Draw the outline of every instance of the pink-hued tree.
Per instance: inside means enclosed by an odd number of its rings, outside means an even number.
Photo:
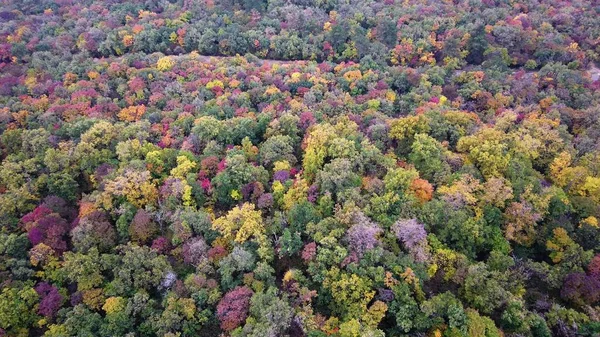
[[[182,248],[182,252],[183,258],[185,263],[190,264],[195,266],[199,264],[204,260],[208,259],[208,252],[209,248],[210,248],[202,237],[195,237],[190,239],[185,242]]]
[[[233,330],[242,324],[247,318],[250,305],[250,300],[253,294],[252,290],[246,287],[237,287],[227,293],[226,293],[217,305],[217,316],[221,323],[221,328],[227,331]]]
[[[27,231],[29,240],[34,246],[38,244],[43,243],[53,249],[59,255],[67,250],[66,234],[70,231],[70,224],[57,213],[55,213],[49,208],[42,204],[31,212],[24,216],[21,220],[24,226]]]

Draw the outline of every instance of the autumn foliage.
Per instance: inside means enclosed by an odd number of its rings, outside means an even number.
[[[0,336],[280,337],[380,337],[384,336],[499,337],[600,336],[600,133],[599,8],[595,1],[503,0],[266,1],[140,1],[28,1],[4,0],[0,9]]]

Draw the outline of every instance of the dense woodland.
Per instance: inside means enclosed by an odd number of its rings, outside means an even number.
[[[600,335],[600,72],[600,3],[586,0],[223,0],[118,1],[114,0],[1,0],[0,9],[0,336],[252,337],[502,337],[596,336]]]

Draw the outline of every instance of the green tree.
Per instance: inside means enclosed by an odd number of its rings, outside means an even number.
[[[411,152],[409,155],[409,160],[419,172],[420,176],[429,181],[440,181],[440,178],[449,172],[449,167],[444,160],[444,152],[442,146],[433,138],[425,134],[417,134],[411,147]]]
[[[113,268],[114,278],[107,287],[107,294],[122,295],[131,294],[140,289],[151,290],[157,287],[171,268],[164,255],[159,255],[153,250],[146,246],[138,246],[129,244],[127,245],[118,247],[119,255],[110,263],[109,268]]]
[[[244,335],[256,337],[263,336],[280,336],[285,334],[290,325],[294,312],[287,300],[279,297],[277,288],[269,287],[266,291],[254,294],[251,299],[250,310],[249,316],[246,320],[243,330]]]
[[[3,288],[0,294],[0,328],[12,335],[28,335],[28,331],[39,318],[35,313],[34,307],[38,301],[38,295],[32,287],[24,285],[20,287],[7,286]]]

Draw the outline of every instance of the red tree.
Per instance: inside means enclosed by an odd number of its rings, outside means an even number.
[[[252,290],[246,287],[237,287],[226,294],[219,302],[217,306],[217,316],[221,323],[221,328],[227,331],[233,330],[242,324],[246,319],[248,315],[248,311],[250,304],[250,300],[253,294]]]

